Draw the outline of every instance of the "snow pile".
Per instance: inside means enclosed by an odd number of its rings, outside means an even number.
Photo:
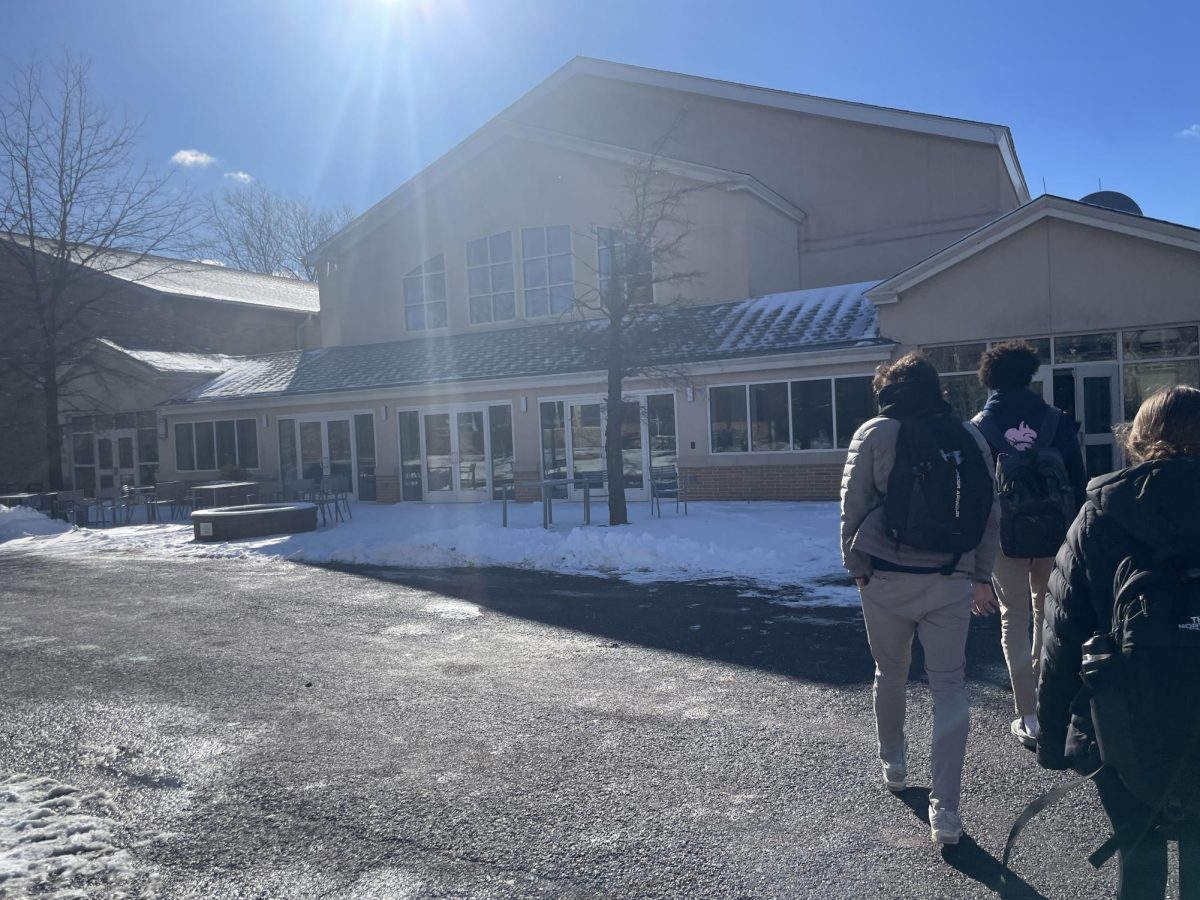
[[[17,538],[33,535],[47,535],[58,534],[70,530],[71,526],[62,521],[51,519],[40,512],[23,506],[9,507],[0,505],[0,543]]]
[[[111,831],[111,821],[93,813],[111,813],[111,805],[103,792],[84,794],[76,788],[51,779],[16,774],[0,777],[0,896],[23,896],[34,894],[62,899],[95,896],[92,890],[97,884],[121,882],[133,873],[132,858],[128,851],[119,849]]]
[[[355,504],[353,519],[309,533],[213,544],[193,542],[191,525],[166,524],[132,526],[96,531],[81,529],[51,537],[9,541],[4,550],[64,553],[107,551],[197,557],[272,558],[315,563],[338,563],[406,567],[508,566],[567,573],[613,576],[639,582],[733,579],[773,589],[800,587],[811,602],[854,605],[859,600],[841,565],[838,543],[838,506],[832,502],[707,502],[690,504],[690,515],[666,507],[662,518],[652,516],[646,503],[630,503],[631,525],[614,529],[602,524],[608,514],[602,501],[593,505],[594,525],[583,527],[581,504],[560,502],[554,504],[555,524],[550,530],[542,530],[540,504],[509,505],[510,527],[502,528],[499,503],[441,505],[408,503],[391,506]]]

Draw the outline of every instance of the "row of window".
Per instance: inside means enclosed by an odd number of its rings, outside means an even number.
[[[1195,324],[1086,334],[1022,339],[1034,347],[1045,367],[1109,362],[1120,365],[1124,419],[1131,420],[1145,397],[1165,386],[1176,384],[1200,386],[1200,329]],[[980,410],[987,399],[987,390],[978,382],[977,373],[981,357],[990,343],[981,341],[921,348],[943,375],[942,383],[948,401],[961,416],[968,418]],[[1054,402],[1070,411],[1074,411],[1074,399],[1055,389]],[[1040,390],[1040,381],[1033,386]]]
[[[858,427],[878,413],[871,375],[851,377],[725,386],[709,388],[709,407],[711,453],[768,452],[846,448]]]
[[[245,419],[179,423],[174,427],[176,471],[218,471],[229,466],[244,469],[257,469],[259,465],[256,419],[250,418]]]
[[[521,228],[521,259],[523,316],[531,319],[569,313],[577,300],[571,229],[566,225]],[[513,232],[507,231],[470,241],[465,245],[469,319],[473,325],[512,320],[518,316]],[[636,238],[616,228],[596,228],[598,286],[602,296],[614,291],[636,303],[652,302],[652,260]],[[419,331],[446,328],[449,323],[445,255],[440,253],[407,273],[402,281],[406,331]]]

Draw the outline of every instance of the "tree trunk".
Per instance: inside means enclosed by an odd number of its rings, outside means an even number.
[[[607,420],[605,432],[605,443],[608,492],[609,525],[628,525],[627,505],[625,495],[623,467],[622,439],[625,410],[623,399],[623,376],[619,366],[611,366],[608,373],[608,390],[606,406]]]
[[[47,372],[44,377],[43,406],[45,429],[45,460],[48,490],[57,491],[63,489],[62,454],[62,430],[59,426],[58,417],[59,393],[56,366],[48,365]]]

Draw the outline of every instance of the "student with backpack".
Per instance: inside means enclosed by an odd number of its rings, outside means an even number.
[[[993,581],[1000,604],[1002,647],[1010,677],[1017,716],[1009,730],[1026,747],[1034,749],[1039,727],[1036,711],[1036,689],[1045,596],[1055,556],[1085,498],[1086,474],[1075,421],[1029,389],[1040,362],[1035,349],[1025,341],[1011,341],[994,346],[983,354],[977,378],[992,393],[982,411],[972,420],[990,444],[995,461],[1000,517],[1000,548],[993,571]]]
[[[906,689],[914,634],[922,642],[929,685],[934,699],[929,817],[933,842],[953,845],[961,838],[960,785],[969,725],[968,693],[964,681],[966,639],[971,613],[986,614],[996,610],[990,579],[998,534],[990,453],[975,427],[958,419],[943,398],[937,371],[925,355],[913,353],[878,368],[874,383],[881,414],[859,427],[850,444],[841,488],[841,540],[844,564],[859,587],[869,644],[875,661],[874,708],[883,781],[892,792],[906,788],[908,775],[905,734]]]
[[[1116,849],[1119,855],[1119,899],[1163,898],[1167,881],[1167,840],[1179,840],[1180,900],[1200,899],[1200,631],[1200,390],[1176,385],[1147,398],[1121,439],[1132,467],[1090,481],[1085,505],[1074,522],[1050,578],[1037,705],[1042,730],[1037,744],[1038,762],[1047,769],[1071,768],[1094,777],[1102,805],[1112,822],[1115,837],[1091,859],[1098,866]]]

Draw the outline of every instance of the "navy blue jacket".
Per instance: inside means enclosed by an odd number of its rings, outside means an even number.
[[[1021,449],[1031,446],[1043,421],[1048,404],[1036,392],[1023,388],[996,392],[988,400],[977,421],[982,417],[992,419],[1015,447]],[[1081,508],[1086,499],[1087,475],[1077,434],[1078,425],[1064,412],[1059,421],[1059,426],[1051,444],[1061,454],[1073,487],[1076,509]]]

